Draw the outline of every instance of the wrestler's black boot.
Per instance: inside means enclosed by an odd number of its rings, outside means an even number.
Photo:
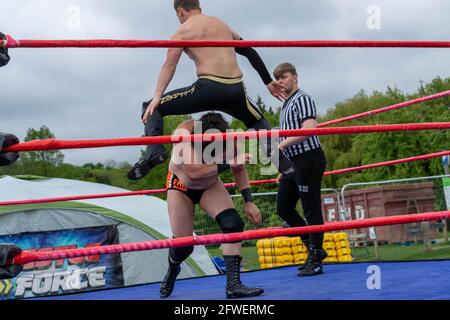
[[[226,274],[227,278],[226,293],[227,298],[238,298],[251,297],[258,296],[264,292],[264,289],[260,288],[253,288],[247,287],[241,283],[240,278],[240,265],[243,258],[237,255],[224,255],[224,259],[226,266]]]
[[[148,145],[146,150],[144,154],[141,159],[131,168],[127,175],[128,179],[132,180],[136,180],[140,179],[144,177],[148,174],[150,170],[156,166],[165,162],[168,158],[168,153],[163,145]],[[160,112],[157,110],[149,117],[145,127],[145,136],[158,136],[163,134],[163,118]],[[150,102],[143,104],[143,111],[142,116],[145,112],[146,108]]]
[[[311,276],[318,275],[323,273],[322,261],[327,257],[327,255],[326,251],[321,248],[314,245],[310,245],[309,250],[308,258],[303,270],[298,273],[298,276]]]
[[[163,298],[169,297],[173,291],[176,279],[181,270],[181,267],[179,263],[178,264],[172,263],[169,258],[169,267],[167,273],[162,282],[160,288],[160,297]]]

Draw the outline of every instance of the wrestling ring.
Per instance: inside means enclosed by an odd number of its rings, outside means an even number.
[[[450,279],[450,260],[436,260],[432,261],[392,262],[327,263],[325,275],[302,279],[296,277],[294,266],[288,266],[242,273],[242,277],[248,285],[265,287],[265,294],[252,299],[263,300],[335,300],[360,300],[396,300],[449,299]],[[29,263],[152,250],[157,250],[192,245],[196,246],[288,236],[298,236],[306,233],[327,232],[450,219],[450,210],[442,211],[326,223],[320,226],[259,229],[230,234],[212,234],[173,239],[167,239],[45,252],[37,252],[23,248],[8,258],[1,267],[22,266]],[[7,35],[7,47],[14,50],[22,48],[143,48],[198,47],[304,47],[325,48],[329,47],[408,48],[450,48],[450,42],[438,41],[335,41],[331,40],[311,41],[179,41],[167,40],[156,41],[124,40],[16,40]],[[262,136],[269,137],[273,136],[286,137],[305,135],[365,134],[384,132],[400,132],[422,130],[450,130],[450,122],[338,127],[328,127],[336,124],[402,108],[432,100],[450,96],[450,90],[321,124],[318,129],[280,130],[200,135],[188,136],[191,141],[203,141],[237,139],[256,139]],[[5,152],[21,152],[163,144],[171,144],[186,140],[187,136],[160,136],[154,137],[90,140],[43,140],[16,144],[3,150]],[[148,300],[159,299],[159,282],[126,287],[43,297],[38,299],[89,300]],[[180,300],[203,300],[224,299],[225,275],[203,277],[178,280],[175,291],[169,299]],[[0,207],[92,199],[161,194],[165,189],[103,194],[91,194],[63,197],[32,199],[21,199],[0,202]],[[450,150],[429,154],[327,172],[325,175],[343,174],[351,172],[424,160],[450,155]],[[368,290],[368,271],[375,263],[382,272],[382,290]],[[277,184],[277,179],[251,181],[251,185],[266,184]],[[293,281],[299,285],[285,286]],[[8,280],[12,287],[14,280]],[[232,183],[226,187],[234,187]]]

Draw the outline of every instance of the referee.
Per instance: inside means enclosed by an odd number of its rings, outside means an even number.
[[[318,136],[297,136],[299,137],[280,138],[279,148],[293,163],[295,167],[295,173],[288,175],[281,175],[279,185],[277,199],[277,211],[280,217],[291,227],[296,227],[310,225],[319,225],[324,224],[321,208],[321,182],[326,166],[326,160]],[[288,98],[284,103],[280,115],[280,126],[282,130],[309,128],[317,128],[316,118],[317,113],[314,101],[310,96],[299,88],[298,81],[298,76],[295,66],[289,63],[282,63],[275,68],[274,73],[275,79],[286,88]],[[327,254],[322,248],[323,240],[323,233],[301,235],[302,239],[308,249],[308,257],[305,264],[299,267],[299,276],[313,276],[323,273],[322,260],[326,258]],[[296,210],[296,206],[300,198],[306,222]]]

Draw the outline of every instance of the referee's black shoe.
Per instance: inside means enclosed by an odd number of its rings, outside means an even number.
[[[322,262],[327,256],[327,252],[320,247],[317,247],[313,245],[310,245],[309,250],[307,261],[303,267],[303,271],[302,269],[298,274],[298,276],[313,276],[318,275],[323,273],[323,269]]]
[[[308,253],[307,259],[306,260],[304,264],[298,267],[298,270],[303,270],[307,267],[306,266],[310,264],[310,260],[312,259],[313,255],[310,254],[310,239],[305,239],[307,240],[302,240],[304,245],[306,246]]]

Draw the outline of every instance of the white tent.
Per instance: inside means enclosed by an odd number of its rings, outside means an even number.
[[[144,196],[127,196],[129,197],[108,198],[55,203],[37,204],[22,206],[0,206],[0,235],[16,234],[26,232],[36,232],[60,230],[116,225],[119,232],[119,243],[125,243],[147,241],[157,239],[171,238],[171,232],[168,217],[166,202],[156,197]],[[82,195],[123,192],[128,190],[101,184],[63,179],[35,179],[25,180],[7,176],[0,178],[0,201],[6,201]],[[130,285],[161,281],[167,269],[167,249],[162,249],[121,254],[125,286]],[[193,254],[184,264],[179,277],[183,278],[196,276],[218,274],[205,246],[196,246]]]

